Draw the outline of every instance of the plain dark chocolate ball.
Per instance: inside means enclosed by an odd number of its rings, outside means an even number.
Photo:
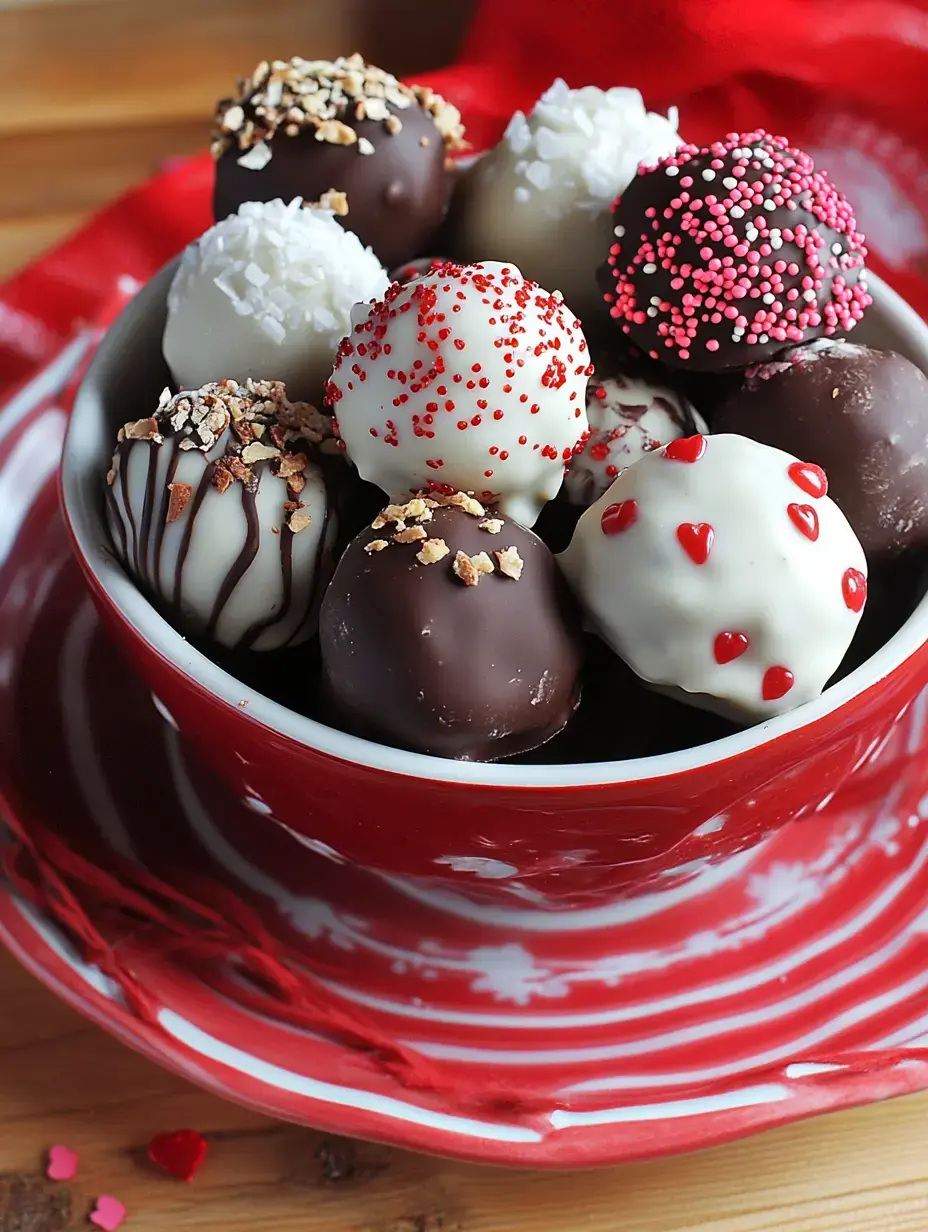
[[[443,138],[431,115],[415,104],[402,109],[390,105],[389,109],[402,126],[399,132],[389,133],[382,122],[345,118],[342,122],[357,132],[359,141],[345,145],[316,139],[316,129],[309,127],[290,137],[282,129],[266,142],[273,156],[261,170],[251,170],[238,164],[243,152],[234,143],[216,161],[214,212],[216,222],[237,211],[242,202],[301,199],[315,203],[330,190],[346,194],[349,213],[337,220],[373,250],[387,270],[410,260],[428,248],[445,215],[449,191]],[[364,155],[365,141],[374,152]]]
[[[579,701],[583,646],[578,614],[553,557],[540,538],[516,522],[490,513],[502,523],[496,534],[480,526],[488,519],[449,505],[435,508],[429,521],[406,520],[406,532],[421,525],[433,547],[421,538],[398,543],[395,523],[363,530],[342,556],[323,603],[319,628],[325,691],[335,721],[354,733],[398,747],[459,760],[494,761],[541,746],[566,726]],[[485,554],[494,567],[469,586],[454,565],[459,552],[472,560]],[[496,554],[514,548],[522,567],[518,579],[504,572]],[[447,553],[429,564],[422,559],[437,555],[435,541],[447,547]]]
[[[828,493],[841,508],[861,542],[871,566],[928,547],[928,379],[918,367],[899,354],[846,343],[820,342],[784,353],[782,359],[750,371],[740,389],[717,410],[713,418],[713,431],[741,434],[823,467],[828,477]]]

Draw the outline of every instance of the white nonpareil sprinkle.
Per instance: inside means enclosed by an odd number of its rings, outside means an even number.
[[[529,116],[516,111],[503,138],[516,160],[515,171],[529,189],[550,195],[552,217],[562,217],[576,209],[601,212],[629,185],[641,162],[652,164],[675,150],[680,145],[675,108],[666,117],[646,111],[639,91],[618,86],[605,91],[591,86],[573,91],[559,78],[536,104]]]

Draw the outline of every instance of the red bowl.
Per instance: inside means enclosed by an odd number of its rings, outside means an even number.
[[[673,879],[698,875],[700,868],[728,857],[790,820],[854,810],[863,820],[876,815],[890,785],[920,798],[928,781],[923,688],[928,680],[928,598],[872,658],[815,701],[735,735],[685,751],[634,760],[566,765],[491,765],[456,762],[405,752],[357,738],[287,709],[241,683],[190,646],[139,593],[112,553],[103,517],[103,483],[117,426],[153,405],[168,376],[160,353],[169,267],[133,299],[105,338],[77,397],[62,458],[62,495],[65,517],[95,602],[114,637],[154,694],[164,716],[255,811],[336,858],[513,907],[553,910],[591,904]],[[902,352],[928,371],[928,328],[907,304],[873,277],[874,306],[854,337]],[[920,707],[896,758],[876,758],[911,705]]]

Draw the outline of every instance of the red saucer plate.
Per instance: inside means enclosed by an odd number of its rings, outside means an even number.
[[[421,1150],[489,1162],[544,1167],[608,1164],[702,1147],[806,1116],[928,1087],[928,969],[928,783],[893,776],[893,763],[921,741],[928,705],[924,693],[867,756],[894,786],[876,823],[851,813],[811,815],[715,868],[674,870],[666,889],[592,909],[552,915],[530,898],[506,908],[453,894],[436,882],[403,880],[347,866],[328,848],[268,824],[268,808],[258,796],[239,801],[188,757],[163,706],[137,682],[102,635],[56,510],[55,472],[66,416],[53,402],[87,339],[21,395],[0,420],[0,793],[23,826],[42,822],[91,857],[110,847],[169,882],[183,869],[219,879],[259,910],[273,934],[332,973],[330,995],[362,1008],[380,1028],[463,1078],[529,1085],[544,1105],[530,1116],[491,1115],[408,1090],[329,1039],[253,1013],[180,964],[133,952],[134,969],[159,1008],[157,1028],[138,1020],[103,973],[81,961],[59,928],[0,886],[0,938],[52,990],[119,1038],[204,1087],[283,1119]],[[466,870],[478,884],[501,874],[497,862],[472,860]]]

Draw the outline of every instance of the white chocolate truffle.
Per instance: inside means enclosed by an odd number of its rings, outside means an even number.
[[[229,381],[172,397],[166,389],[153,416],[123,426],[107,479],[107,519],[116,551],[129,573],[179,631],[234,650],[272,650],[304,641],[315,632],[319,601],[331,570],[330,547],[335,530],[322,471],[308,457],[328,429],[327,419],[305,403],[290,404],[280,382],[248,382],[244,388]]]
[[[844,515],[827,495],[827,480],[821,468],[738,435],[682,437],[623,471],[604,496],[584,513],[560,562],[593,627],[645,682],[680,692],[680,699],[748,722],[789,710],[818,696],[842,660],[857,627],[866,597],[867,564],[862,548]]]
[[[585,389],[591,370],[587,345],[577,319],[558,298],[525,279],[515,266],[489,262],[475,266],[447,265],[404,286],[392,285],[383,302],[353,310],[353,331],[342,343],[327,394],[337,417],[337,432],[358,472],[398,502],[417,490],[468,491],[530,527],[544,504],[558,493],[567,461],[586,435]]]
[[[364,248],[356,235],[341,226],[330,211],[304,207],[297,198],[293,202],[244,203],[237,212],[218,223],[187,248],[171,285],[163,344],[164,355],[178,387],[193,389],[218,380],[274,379],[283,382],[294,399],[318,400],[341,339],[349,330],[352,305],[381,296],[389,284],[388,275],[370,249]]]
[[[564,480],[565,495],[571,504],[586,507],[599,498],[612,484],[622,469],[638,461],[644,455],[678,438],[708,431],[701,417],[684,397],[668,387],[620,374],[600,381],[594,376],[589,383],[587,393],[587,412],[590,434],[584,446],[570,461]]]
[[[581,317],[602,304],[594,273],[611,244],[611,206],[635,176],[640,163],[652,164],[680,146],[675,109],[666,117],[646,111],[639,91],[619,86],[605,91],[593,86],[572,90],[559,78],[542,96],[528,116],[516,111],[499,145],[475,164],[462,188],[459,242],[469,260],[513,260],[528,277],[563,294],[568,305]]]

